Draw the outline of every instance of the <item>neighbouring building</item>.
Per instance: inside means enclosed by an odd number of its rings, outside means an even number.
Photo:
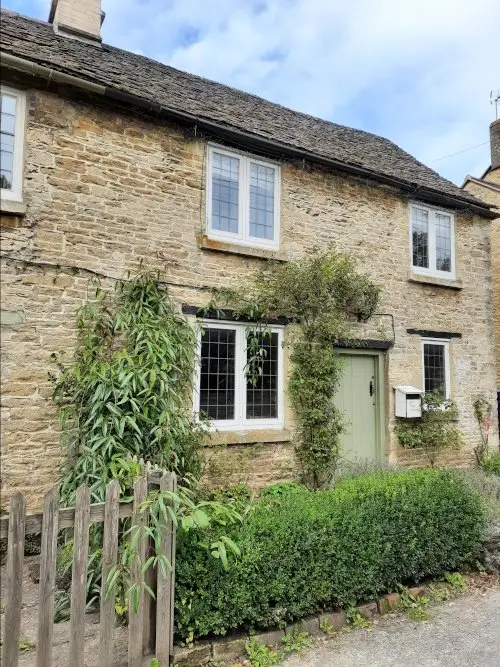
[[[479,179],[469,175],[465,179],[462,187],[466,191],[486,202],[497,212],[497,218],[492,221],[491,232],[491,250],[493,297],[493,303],[495,322],[496,365],[497,401],[499,415],[500,413],[500,118],[490,124],[490,136],[491,164]]]
[[[55,0],[47,23],[2,10],[2,204],[1,208],[2,480],[4,499],[16,489],[25,493],[34,508],[57,478],[61,455],[57,416],[48,379],[52,352],[70,353],[75,337],[75,313],[87,293],[89,278],[99,278],[105,288],[143,261],[160,271],[187,317],[195,318],[197,309],[207,303],[211,286],[233,285],[262,267],[268,258],[285,261],[302,256],[314,246],[330,246],[354,254],[360,268],[382,286],[382,302],[374,321],[356,333],[363,347],[343,347],[346,363],[343,383],[337,398],[352,425],[342,444],[347,455],[419,464],[418,452],[402,450],[394,436],[394,386],[409,385],[428,390],[438,388],[456,401],[467,446],[448,455],[449,464],[468,464],[480,436],[472,404],[478,393],[495,400],[495,380],[490,245],[492,211],[483,190],[477,197],[447,181],[385,138],[315,118],[102,43],[100,36],[101,12],[99,0]],[[265,382],[249,390],[243,376],[246,353],[241,323],[209,319],[203,335],[202,366],[194,393],[196,407],[208,412],[218,430],[213,441],[228,445],[210,454],[211,475],[227,482],[243,479],[253,486],[289,477],[294,468],[293,421],[287,398],[286,327],[275,327],[269,344]]]

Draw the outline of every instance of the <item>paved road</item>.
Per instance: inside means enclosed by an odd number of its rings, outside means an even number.
[[[333,638],[299,656],[294,656],[286,661],[286,667],[450,667],[500,667],[500,589],[489,590],[485,595],[475,594],[430,607],[432,618],[424,622],[413,622],[403,615],[382,618],[372,631],[359,630]]]

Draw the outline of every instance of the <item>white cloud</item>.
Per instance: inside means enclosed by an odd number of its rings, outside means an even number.
[[[299,110],[386,136],[443,174],[460,183],[467,172],[479,173],[489,162],[489,147],[484,146],[445,160],[433,161],[444,156],[488,141],[488,125],[494,117],[494,109],[489,103],[489,90],[500,87],[500,48],[498,42],[500,3],[496,0],[422,0],[412,3],[398,0],[208,0],[102,0],[106,16],[103,32],[106,41],[200,75],[237,87]],[[45,5],[47,0],[34,0]]]

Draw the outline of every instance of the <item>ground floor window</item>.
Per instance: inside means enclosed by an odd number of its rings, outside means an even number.
[[[256,335],[252,324],[211,322],[203,322],[199,338],[199,363],[196,381],[195,404],[196,413],[208,417],[216,428],[248,428],[279,427],[283,426],[283,354],[282,343],[283,329],[279,327],[271,327]],[[249,368],[253,365],[257,367],[258,373],[249,373]]]
[[[450,398],[450,375],[449,352],[449,341],[444,341],[440,339],[422,339],[422,345],[423,367],[423,379],[424,389],[426,393],[433,392],[441,392],[445,398]]]

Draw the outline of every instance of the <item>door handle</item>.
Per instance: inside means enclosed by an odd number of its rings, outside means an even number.
[[[373,378],[370,382],[369,386],[370,396],[373,396],[375,390]]]

